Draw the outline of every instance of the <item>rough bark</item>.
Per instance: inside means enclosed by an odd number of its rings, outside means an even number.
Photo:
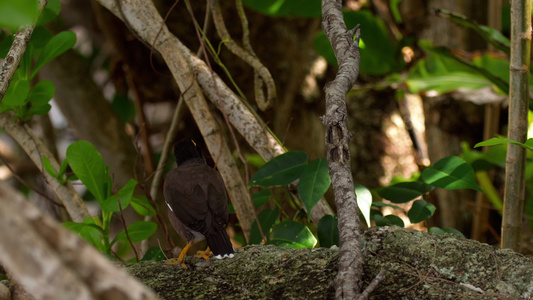
[[[384,279],[373,292],[369,299],[528,299],[532,298],[533,259],[507,250],[499,250],[488,245],[454,235],[437,235],[395,227],[377,227],[365,231],[362,242],[365,250],[363,284],[368,285],[383,267],[388,270]],[[298,249],[278,248],[268,244],[267,246],[247,246],[238,250],[234,259],[204,261],[193,257],[187,257],[188,270],[155,262],[144,262],[127,266],[128,271],[155,290],[163,299],[335,299],[334,283],[339,260],[339,252],[337,248]]]
[[[363,234],[364,260],[363,286],[369,284],[382,268],[389,270],[383,281],[374,291],[369,299],[531,299],[533,295],[533,258],[521,255],[509,250],[499,250],[491,246],[450,234],[438,235],[395,227],[376,227],[368,230]],[[233,259],[203,261],[192,256],[185,259],[189,269],[150,261],[127,265],[128,272],[143,282],[164,299],[331,299],[335,296],[334,284],[339,260],[339,248],[296,249],[268,246],[248,246],[238,249]],[[0,262],[27,291],[38,299],[83,299],[83,295],[91,295],[93,299],[155,299],[154,295],[127,276],[80,239],[49,218],[44,216],[33,206],[22,199],[6,185],[0,182],[0,201],[2,205],[0,212],[0,227],[4,229],[0,235]],[[124,298],[116,296],[123,293]]]
[[[0,182],[0,227],[3,231],[0,235],[0,263],[26,291],[36,299],[81,300],[88,299],[159,299],[154,293],[115,266],[104,256],[77,236],[50,218],[42,214],[39,209],[29,203],[18,193],[4,182]]]
[[[339,70],[334,80],[325,86],[326,104],[326,113],[322,120],[326,129],[326,135],[325,139],[329,173],[334,191],[337,208],[339,234],[340,254],[339,271],[336,280],[336,299],[359,299],[361,291],[361,276],[363,272],[363,262],[361,251],[361,234],[359,218],[359,212],[350,165],[349,141],[352,136],[348,129],[348,117],[346,105],[346,94],[353,86],[359,73],[360,58],[359,53],[359,42],[360,32],[357,27],[352,30],[347,30],[342,13],[342,1],[332,1],[322,0],[322,28],[333,48],[339,65]]]

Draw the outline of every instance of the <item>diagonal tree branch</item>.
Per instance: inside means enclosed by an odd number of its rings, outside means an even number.
[[[75,234],[40,212],[38,208],[29,203],[9,185],[0,181],[0,227],[10,229],[5,231],[0,235],[0,262],[21,286],[36,299],[88,299],[122,299],[126,300],[143,299],[159,299],[155,293],[131,277],[123,270],[114,265],[94,248],[83,241]]]
[[[21,60],[32,35],[36,23],[29,25],[21,26],[16,34],[15,34],[13,43],[0,69],[0,103],[3,98],[8,88],[12,78]],[[39,0],[38,7],[39,5],[39,11],[41,12],[48,2],[45,0]]]
[[[0,128],[13,137],[41,172],[46,181],[63,204],[74,222],[82,222],[89,214],[87,207],[79,195],[70,182],[65,183],[64,185],[60,184],[58,180],[46,172],[42,164],[42,157],[46,155],[55,170],[59,170],[59,164],[53,155],[27,124],[21,124],[14,122],[16,115],[12,112],[2,112],[0,115]]]
[[[349,141],[353,135],[348,129],[348,118],[346,106],[346,94],[354,84],[358,76],[360,63],[359,46],[360,31],[358,26],[351,30],[347,30],[342,16],[342,0],[322,0],[322,29],[333,47],[339,66],[339,70],[334,80],[325,86],[326,104],[326,113],[322,120],[326,128],[326,135],[325,139],[329,171],[334,191],[338,214],[339,240],[340,244],[339,261],[339,270],[336,279],[336,299],[367,299],[371,291],[385,275],[381,272],[379,277],[370,285],[368,290],[361,295],[363,267],[363,259],[361,249],[361,235],[358,206],[350,166],[350,160]]]

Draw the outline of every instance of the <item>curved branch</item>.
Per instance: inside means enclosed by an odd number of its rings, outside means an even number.
[[[350,164],[349,141],[353,134],[348,131],[348,115],[346,107],[346,94],[353,86],[358,76],[360,63],[359,46],[360,31],[358,26],[351,30],[347,30],[343,17],[341,0],[322,0],[322,28],[333,48],[339,65],[339,69],[335,79],[327,84],[325,88],[326,102],[326,113],[322,120],[326,129],[325,139],[329,171],[337,205],[340,249],[339,262],[339,270],[336,280],[336,299],[367,299],[372,288],[361,294],[362,288],[363,260],[361,249],[361,233],[359,217],[359,211]],[[378,284],[383,275],[379,275],[373,283],[374,288]]]
[[[231,37],[228,32],[223,19],[221,9],[219,4],[219,0],[209,0],[208,3],[213,15],[213,20],[219,36],[225,43],[224,43],[232,53],[239,57],[253,68],[255,73],[259,75],[265,84],[267,91],[267,98],[265,102],[262,90],[261,82],[255,81],[254,86],[256,97],[256,102],[260,109],[263,111],[269,108],[276,97],[276,90],[274,81],[269,71],[259,60],[255,54],[246,38],[244,40],[245,49],[238,45]],[[241,21],[247,19],[241,12],[240,15]]]

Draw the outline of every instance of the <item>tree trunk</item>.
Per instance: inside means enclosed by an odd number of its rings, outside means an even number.
[[[395,227],[376,227],[365,231],[362,242],[365,248],[363,287],[367,287],[382,267],[388,272],[372,294],[370,299],[531,299],[531,271],[533,267],[533,259],[508,250],[498,250],[488,245],[454,235],[438,235]],[[281,248],[266,246],[247,246],[238,250],[234,259],[206,261],[187,256],[188,270],[175,266],[170,266],[157,262],[144,262],[127,266],[128,271],[153,289],[164,299],[334,299],[335,294],[334,285],[339,257],[338,248],[297,249]]]

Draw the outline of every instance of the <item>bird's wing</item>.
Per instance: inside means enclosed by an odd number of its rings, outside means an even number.
[[[207,196],[203,188],[196,180],[196,176],[192,176],[186,172],[180,172],[178,168],[177,172],[169,172],[165,180],[164,191],[165,200],[171,209],[174,215],[186,226],[195,231],[205,234],[207,230],[205,220],[208,214],[208,205]]]
[[[212,223],[211,227],[216,231],[223,230],[228,220],[228,204],[227,195],[223,179],[219,173],[213,169],[210,178],[208,188],[208,200],[210,211],[212,214]]]

